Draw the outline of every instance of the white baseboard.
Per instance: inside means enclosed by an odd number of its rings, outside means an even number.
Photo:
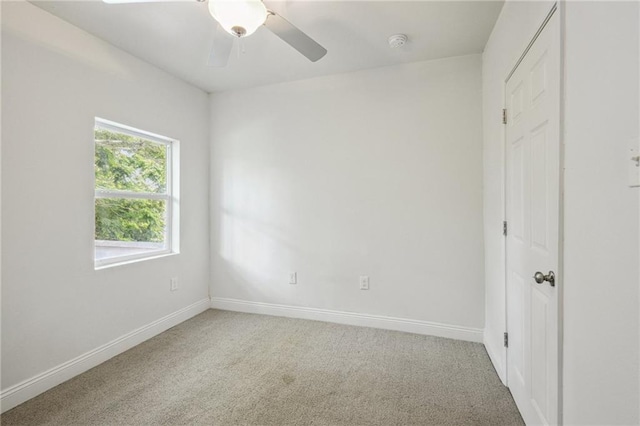
[[[483,330],[481,329],[442,324],[424,321],[400,318],[312,308],[273,304],[222,298],[211,298],[211,307],[215,309],[305,319],[391,330],[427,335],[449,338],[482,343],[483,339]]]
[[[96,366],[121,353],[210,308],[210,301],[208,297],[139,328],[95,349],[4,390],[0,391],[0,400],[1,412],[4,412],[68,380]]]
[[[505,360],[504,347],[496,348],[490,343],[492,340],[487,338],[487,330],[485,329],[483,338],[483,342],[486,350],[497,374],[503,384],[507,387],[506,374],[506,366],[504,363]],[[500,356],[501,352],[503,356]]]

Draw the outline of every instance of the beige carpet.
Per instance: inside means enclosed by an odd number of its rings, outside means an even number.
[[[5,413],[1,418],[2,425],[182,425],[186,424],[223,425],[518,425],[523,423],[509,392],[500,382],[481,344],[404,333],[310,321],[210,310]]]

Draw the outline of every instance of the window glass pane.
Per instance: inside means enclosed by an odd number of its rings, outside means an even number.
[[[96,189],[105,190],[119,190],[139,192],[166,193],[167,159],[167,145],[120,133],[99,128],[95,128],[95,175]]]
[[[167,248],[166,233],[166,214],[167,202],[163,200],[129,199],[114,198],[97,198],[95,202],[95,257],[97,261],[107,258],[125,256],[163,250]]]

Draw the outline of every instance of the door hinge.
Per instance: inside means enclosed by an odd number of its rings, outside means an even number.
[[[507,344],[509,343],[508,334],[507,332],[504,332],[504,347],[507,347],[507,349],[509,345]]]
[[[502,120],[503,124],[507,124],[507,109],[503,109],[502,112]]]
[[[507,221],[503,221],[503,229],[502,231],[504,236],[507,236],[508,228]]]

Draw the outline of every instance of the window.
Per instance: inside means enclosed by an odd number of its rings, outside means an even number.
[[[95,268],[178,252],[178,205],[176,196],[178,145],[177,141],[101,119],[96,119],[94,131],[95,147],[94,163],[95,171]]]

